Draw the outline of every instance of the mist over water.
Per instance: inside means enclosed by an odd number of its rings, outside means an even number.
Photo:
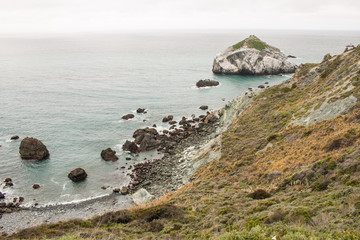
[[[264,41],[281,49],[285,54],[298,56],[293,61],[298,64],[305,62],[320,62],[326,53],[336,54],[341,53],[349,42],[358,45],[360,37],[360,32],[337,32],[247,31],[215,32],[125,34],[28,36],[12,35],[0,36],[0,182],[7,177],[13,178],[14,187],[5,189],[1,185],[0,190],[9,196],[24,196],[27,205],[37,201],[41,204],[69,202],[103,195],[111,192],[113,187],[120,187],[129,183],[127,167],[146,158],[160,157],[154,152],[134,157],[130,162],[124,159],[129,155],[121,151],[122,144],[128,139],[132,139],[132,134],[136,129],[157,124],[159,130],[170,126],[161,122],[162,117],[173,114],[178,121],[182,116],[199,115],[204,113],[198,106],[208,105],[211,110],[218,109],[234,98],[243,95],[248,87],[255,87],[267,81],[271,85],[278,84],[290,76],[266,76],[252,77],[213,75],[211,71],[213,58],[220,51],[254,33]],[[22,161],[18,152],[21,139],[27,136],[38,138],[45,144],[50,152],[50,158],[40,162]],[[76,167],[83,167],[88,173],[87,181],[73,184],[66,175]],[[119,157],[118,162],[106,162],[101,159],[100,151],[109,147],[115,149]],[[194,87],[198,80],[207,78],[219,81],[221,85],[215,88],[199,89]],[[127,113],[135,113],[135,119],[125,121],[120,118]],[[140,107],[148,109],[148,114],[136,114],[135,110]],[[20,140],[12,141],[8,140],[14,135],[20,135]],[[34,183],[40,184],[41,188],[37,190],[31,189]],[[101,186],[112,186],[106,190],[102,190]],[[126,170],[121,169],[120,166],[126,166]]]

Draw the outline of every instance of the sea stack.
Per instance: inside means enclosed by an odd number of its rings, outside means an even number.
[[[294,73],[297,66],[287,59],[289,58],[277,48],[269,45],[252,34],[248,38],[228,48],[223,52],[218,54],[214,59],[212,71],[217,74],[242,75],[272,75],[284,73]]]
[[[27,137],[22,140],[20,145],[19,152],[21,156],[22,159],[33,160],[37,160],[39,161],[48,158],[50,154],[48,150],[44,144],[39,140],[35,138]]]

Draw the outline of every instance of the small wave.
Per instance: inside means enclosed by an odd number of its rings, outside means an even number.
[[[89,201],[96,200],[106,197],[110,196],[113,193],[109,193],[107,194],[103,194],[98,196],[90,197],[82,199],[77,199],[70,201],[58,203],[56,202],[51,202],[41,205],[41,207],[48,207],[63,206],[77,204]],[[70,196],[70,194],[63,194],[65,195],[61,195],[60,197],[68,195]]]
[[[54,184],[60,185],[60,183],[54,180],[54,178],[49,179],[52,181],[50,182],[56,183]]]

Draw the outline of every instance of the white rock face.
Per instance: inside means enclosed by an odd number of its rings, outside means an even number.
[[[296,65],[290,61],[288,59],[286,55],[274,48],[266,48],[260,51],[256,49],[245,47],[235,50],[231,47],[219,54],[215,57],[212,72],[220,74],[243,75],[271,75],[283,73],[294,73],[296,69]]]
[[[140,188],[139,190],[135,192],[132,196],[134,203],[138,205],[141,204],[148,202],[149,202],[155,199],[155,196],[150,194],[148,191],[143,188]]]

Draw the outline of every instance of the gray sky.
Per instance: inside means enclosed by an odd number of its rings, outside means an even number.
[[[338,30],[360,30],[360,0],[251,0],[247,1],[239,0],[0,0],[0,32],[5,33],[30,32],[95,32],[100,31],[104,32],[161,29],[315,29]]]

